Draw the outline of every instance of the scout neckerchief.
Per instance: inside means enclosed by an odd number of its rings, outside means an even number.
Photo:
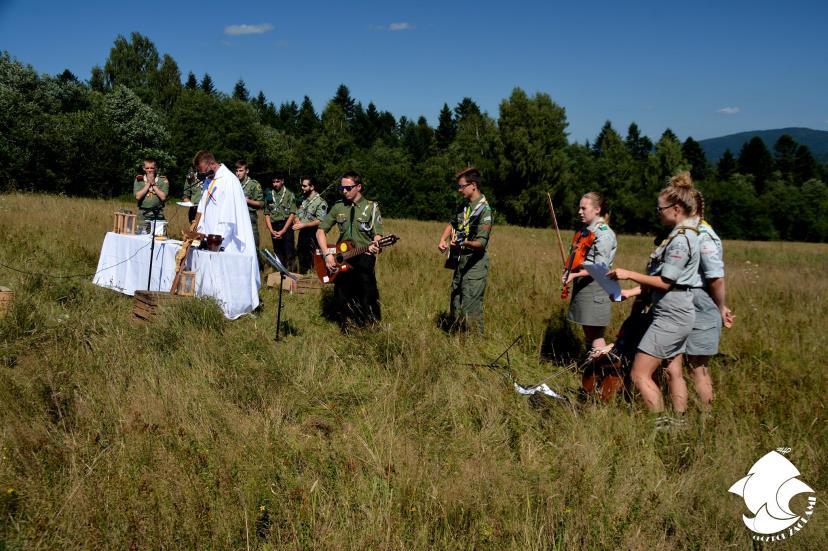
[[[481,195],[478,205],[472,213],[471,202],[464,208],[463,221],[460,230],[468,236],[471,219],[478,217],[487,203],[485,196]]]

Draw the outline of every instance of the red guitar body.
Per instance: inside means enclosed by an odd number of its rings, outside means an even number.
[[[316,248],[314,255],[314,268],[321,282],[324,284],[332,283],[339,274],[349,271],[352,267],[346,260],[368,252],[368,247],[355,247],[352,241],[345,241],[341,241],[334,246],[329,246],[326,252],[334,255],[336,265],[333,270],[328,270],[323,252]],[[383,248],[392,245],[400,239],[395,235],[388,235],[375,242],[378,247]]]

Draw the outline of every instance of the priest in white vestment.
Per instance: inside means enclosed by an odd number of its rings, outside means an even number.
[[[200,152],[197,164],[200,172],[214,172],[213,178],[207,185],[196,209],[201,219],[195,231],[208,235],[215,234],[223,236],[222,247],[226,251],[255,257],[257,253],[245,196],[241,185],[234,173],[222,164],[218,164],[210,152]]]

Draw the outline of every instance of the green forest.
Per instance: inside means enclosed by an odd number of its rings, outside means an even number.
[[[496,119],[469,97],[452,106],[444,103],[435,127],[422,117],[415,121],[358,101],[342,83],[320,112],[308,97],[275,105],[261,91],[254,95],[240,79],[230,94],[217,90],[209,74],[183,76],[174,58],[160,54],[149,38],[136,33],[116,38],[103,65],[93,67],[86,81],[68,70],[58,75],[44,74],[18,61],[6,50],[0,55],[0,189],[110,198],[130,192],[135,172],[142,158],[155,157],[178,193],[195,151],[208,148],[226,165],[244,157],[260,181],[267,182],[276,170],[284,173],[295,192],[300,175],[315,175],[324,188],[346,170],[356,169],[366,177],[366,195],[380,202],[387,217],[445,220],[457,200],[452,174],[470,164],[484,171],[484,190],[501,222],[539,227],[550,223],[545,192],[552,192],[562,226],[573,226],[579,195],[594,189],[608,197],[613,228],[622,233],[656,232],[655,195],[671,175],[688,168],[706,198],[706,217],[723,237],[734,239],[828,241],[828,165],[820,165],[805,145],[784,134],[770,150],[756,137],[737,152],[728,151],[713,166],[692,136],[682,141],[668,128],[656,139],[643,135],[634,122],[622,134],[608,120],[591,141],[577,144],[568,139],[566,110],[544,92],[530,96],[517,86],[500,104]]]

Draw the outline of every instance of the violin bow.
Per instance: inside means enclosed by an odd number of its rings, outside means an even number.
[[[566,260],[564,252],[558,224],[551,197],[551,196],[547,191],[546,196],[547,194],[548,205],[555,229],[563,266],[567,265],[566,264]]]

